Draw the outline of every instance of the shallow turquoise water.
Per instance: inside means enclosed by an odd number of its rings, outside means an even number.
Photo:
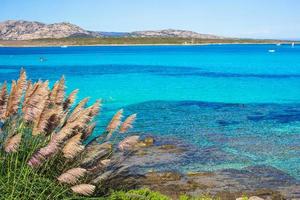
[[[190,144],[195,148],[197,153],[182,163],[174,163],[174,168],[185,170],[210,170],[230,168],[240,168],[253,165],[261,164],[274,166],[296,177],[300,178],[300,46],[292,47],[288,45],[209,45],[207,46],[173,46],[99,47],[75,47],[61,48],[57,47],[41,48],[0,48],[0,82],[16,78],[21,66],[26,69],[30,78],[35,79],[50,79],[52,83],[64,74],[67,80],[68,92],[76,88],[80,88],[80,97],[90,96],[94,100],[101,97],[105,102],[105,115],[99,118],[100,127],[106,122],[112,111],[124,106],[127,113],[138,112],[139,117],[134,130],[164,136],[178,138]],[[269,49],[275,49],[276,53],[270,53]]]

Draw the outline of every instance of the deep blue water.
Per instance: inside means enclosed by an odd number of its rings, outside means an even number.
[[[176,138],[191,145],[191,148],[196,149],[197,155],[183,163],[175,163],[174,167],[183,170],[211,170],[231,168],[241,168],[260,164],[273,166],[295,177],[300,178],[300,53],[300,46],[292,47],[288,45],[209,45],[205,46],[143,46],[101,47],[74,47],[62,48],[58,47],[36,48],[0,48],[0,81],[15,79],[18,75],[20,67],[24,67],[31,79],[50,79],[51,83],[65,75],[67,80],[68,92],[76,88],[80,89],[80,98],[90,96],[92,100],[102,98],[105,103],[103,116],[99,117],[98,121],[100,128],[105,124],[112,112],[121,107],[125,108],[126,114],[137,112],[139,116],[134,131],[149,133],[160,136]],[[275,53],[270,53],[269,49],[274,49]]]

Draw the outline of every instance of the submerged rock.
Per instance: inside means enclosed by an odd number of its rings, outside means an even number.
[[[226,177],[226,172],[220,171],[215,173],[211,172],[194,172],[186,174],[181,174],[177,172],[150,172],[145,174],[140,183],[143,187],[147,187],[153,190],[158,191],[164,194],[169,196],[173,199],[178,199],[179,196],[183,194],[196,197],[201,195],[208,194],[214,197],[224,199],[224,200],[241,199],[243,198],[238,198],[244,195],[249,197],[250,196],[252,200],[273,199],[284,199],[286,196],[282,194],[274,189],[260,189],[254,186],[252,188],[245,187],[245,185],[237,179]],[[293,197],[295,196],[288,196],[292,194],[287,194],[287,197]],[[248,182],[246,176],[244,182]]]
[[[236,199],[244,195],[250,197],[255,196],[266,200],[273,199],[285,199],[300,198],[300,185],[299,181],[280,170],[273,167],[263,165],[247,167],[240,169],[230,169],[210,171],[196,171],[197,165],[185,174],[177,169],[176,166],[184,164],[189,164],[195,161],[199,162],[199,160],[203,163],[218,159],[226,160],[230,163],[231,159],[223,156],[223,153],[216,148],[195,149],[191,146],[186,146],[179,143],[175,143],[168,140],[155,140],[154,144],[149,146],[144,145],[137,149],[131,156],[127,158],[123,164],[127,165],[133,174],[139,174],[138,178],[134,179],[138,182],[137,187],[146,187],[169,196],[173,199],[178,199],[179,196],[183,194],[196,197],[204,194],[208,194],[215,197],[221,197],[221,199],[229,200]]]
[[[181,179],[182,175],[176,172],[150,172],[146,174],[145,175],[145,183],[147,182],[151,184],[154,183],[159,183],[171,181],[176,181]]]

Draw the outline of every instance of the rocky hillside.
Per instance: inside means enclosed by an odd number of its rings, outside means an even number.
[[[103,32],[89,31],[82,28],[76,25],[69,23],[64,22],[60,23],[48,24],[37,22],[18,20],[8,20],[0,23],[0,40],[26,40],[46,38],[58,38],[75,37],[79,38],[92,37],[174,37],[186,38],[209,39],[223,39],[223,37],[212,35],[206,34],[202,34],[195,32],[183,30],[178,30],[170,29],[155,31],[146,31],[124,32]]]
[[[78,26],[68,23],[64,22],[62,23],[46,24],[38,22],[34,22],[18,20],[19,21],[11,20],[0,23],[0,39],[5,40],[24,40],[44,38],[63,38],[72,36],[83,37],[96,37],[97,33],[89,31],[83,29]]]
[[[131,35],[137,37],[174,37],[189,38],[208,39],[224,39],[224,38],[219,36],[207,34],[201,34],[196,32],[183,30],[167,29],[163,30],[153,31],[140,31],[132,32]]]

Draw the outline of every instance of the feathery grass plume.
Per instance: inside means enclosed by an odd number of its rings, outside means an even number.
[[[57,105],[62,105],[64,103],[65,93],[65,80],[64,76],[62,76],[58,84],[57,93],[56,92],[55,103]]]
[[[40,79],[38,82],[32,83],[29,81],[29,85],[28,83],[27,85],[24,97],[22,108],[22,111],[23,113],[29,100],[34,91],[43,83]]]
[[[63,124],[61,129],[56,135],[57,140],[61,142],[65,140],[70,136],[71,136],[76,129],[78,130],[79,129],[83,130],[85,128],[92,118],[89,114],[91,113],[90,109],[84,109],[83,105],[84,107],[85,103],[86,105],[87,99],[85,99],[78,104],[70,115],[68,119]],[[72,118],[71,120],[69,119]]]
[[[96,101],[93,105],[88,108],[90,110],[89,115],[90,117],[94,117],[99,114],[102,104],[101,105],[101,100],[96,100]]]
[[[50,100],[50,104],[53,105],[55,104],[56,99],[58,91],[59,84],[59,80],[58,82],[57,80],[52,88],[51,92],[49,96]]]
[[[64,101],[65,89],[65,80],[63,75],[60,80],[55,83],[51,92],[50,97],[50,104],[53,105],[62,105]]]
[[[85,150],[84,150],[82,159],[80,162],[80,166],[82,166],[86,168],[93,168],[93,166],[97,165],[98,161],[103,159],[107,159],[110,154],[111,156],[111,154],[113,150],[113,145],[108,142],[103,143],[93,142],[86,146]]]
[[[76,119],[82,110],[84,110],[84,107],[87,103],[89,99],[90,98],[84,98],[83,100],[78,103],[76,107],[75,107],[70,115],[67,120],[68,124],[69,122],[73,122],[75,119],[76,121]]]
[[[115,131],[118,127],[120,125],[123,112],[123,109],[120,109],[113,117],[109,124],[108,125],[106,129],[108,132],[112,132]]]
[[[128,117],[126,119],[120,127],[120,128],[119,132],[122,133],[124,133],[129,129],[133,127],[132,125],[136,119],[137,114],[133,114]]]
[[[59,142],[57,141],[55,136],[53,137],[52,137],[49,143],[44,147],[39,150],[32,156],[28,162],[28,165],[32,167],[36,167],[40,166],[43,162],[45,160],[55,154],[59,149]]]
[[[70,123],[76,123],[77,125],[77,127],[81,127],[82,128],[86,127],[87,124],[96,116],[99,111],[100,107],[100,102],[98,101],[96,101],[93,105],[83,110],[78,113],[77,118],[72,122]]]
[[[8,100],[7,108],[6,112],[6,116],[8,117],[17,113],[19,108],[19,106],[23,93],[24,90],[26,86],[26,72],[22,69],[20,73],[20,76],[17,82],[13,81],[11,91]]]
[[[79,91],[77,88],[76,90],[72,91],[68,97],[66,99],[63,104],[63,110],[65,111],[69,109],[74,102]]]
[[[48,104],[48,97],[49,93],[48,86],[48,81],[46,81],[38,85],[29,97],[25,106],[23,110],[23,117],[26,122],[33,122],[36,124],[38,124],[40,117],[43,111]]]
[[[118,144],[119,149],[122,151],[129,150],[133,148],[138,142],[139,140],[139,136],[133,135],[135,136],[131,136],[127,137]]]
[[[90,184],[78,184],[80,185],[76,185],[72,187],[71,186],[71,190],[75,193],[86,196],[89,196],[93,194],[95,189],[95,186]]]
[[[70,124],[74,124],[75,126],[73,127],[83,129],[88,125],[86,124],[90,123],[93,119],[98,113],[100,109],[100,101],[96,101],[93,105],[89,107],[84,109],[85,108],[80,109],[77,113],[77,110],[73,111],[73,112],[70,117],[67,121],[67,125]],[[74,115],[72,114],[75,112],[76,112]],[[76,106],[75,110],[77,108]],[[71,120],[69,119],[72,118]]]
[[[12,152],[17,152],[17,150],[20,144],[22,136],[23,135],[19,133],[15,135],[8,139],[4,147],[5,152],[9,153]]]
[[[7,102],[8,100],[7,85],[5,81],[4,84],[2,86],[0,96],[0,121],[5,119],[6,112]]]
[[[109,124],[108,125],[106,129],[106,130],[108,133],[107,138],[106,136],[106,140],[109,140],[111,137],[113,132],[119,127],[121,123],[121,119],[123,116],[122,117],[123,111],[123,109],[120,109],[113,117]]]
[[[31,94],[33,90],[34,86],[30,80],[26,82],[28,83],[27,84],[24,96],[24,98],[22,106],[22,110],[24,113],[24,110]],[[35,85],[37,84],[36,82]]]
[[[13,102],[15,102],[16,96],[15,98],[16,94],[17,88],[16,90],[17,85],[15,80],[13,80],[11,84],[11,87],[6,107],[6,118],[16,113],[12,112],[15,110],[15,105],[13,105]],[[18,107],[18,104],[17,105]]]
[[[50,134],[56,129],[59,124],[63,114],[62,108],[61,106],[57,107],[49,108],[46,106],[49,104],[47,104],[39,118],[38,123],[35,123],[33,129],[33,135],[44,133],[45,135],[49,135]]]
[[[74,184],[78,182],[79,178],[83,177],[87,171],[87,170],[83,168],[77,167],[78,168],[73,168],[69,170],[68,170],[64,173],[62,174],[57,178],[60,183]]]
[[[74,132],[78,131],[82,131],[92,119],[93,117],[90,116],[90,112],[91,112],[89,108],[79,111],[78,116],[73,120],[75,121],[69,122],[67,121],[60,131],[56,134],[56,137],[59,142],[62,142],[69,138]]]
[[[67,141],[67,142],[62,150],[64,157],[70,159],[74,158],[77,155],[81,152],[83,151],[84,147],[81,142],[81,138],[82,134],[80,133],[78,133]]]
[[[59,143],[63,143],[63,141],[64,141],[70,137],[74,133],[74,129],[76,126],[76,124],[74,123],[68,123],[62,127],[58,132],[54,134],[56,139]]]
[[[90,124],[83,130],[82,139],[87,139],[91,134],[94,130],[96,126],[96,123],[95,122]]]

